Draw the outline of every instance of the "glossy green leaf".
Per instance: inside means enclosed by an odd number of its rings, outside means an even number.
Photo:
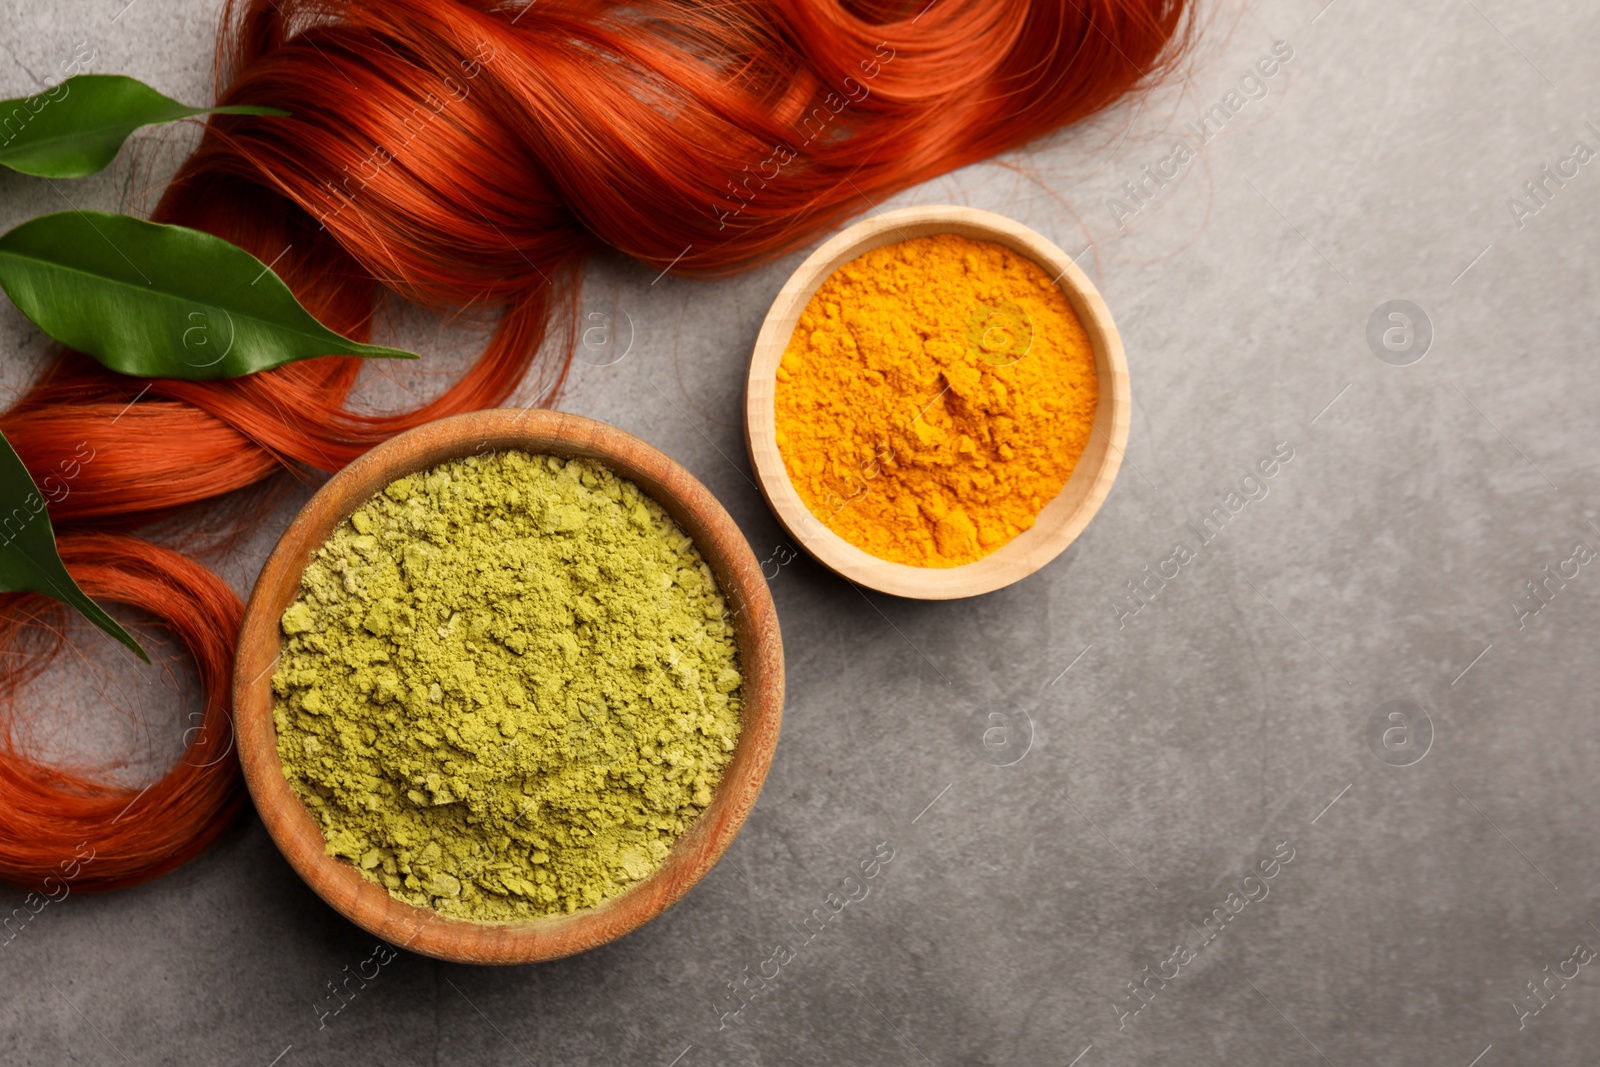
[[[34,592],[49,596],[77,609],[90,621],[127,646],[148,664],[149,658],[138,642],[78,586],[59,556],[44,497],[9,441],[0,433],[0,592]]]
[[[415,353],[354,342],[324,327],[302,307],[277,274],[253,255],[215,236],[184,227],[152,223],[122,215],[73,210],[33,219],[0,236],[0,286],[25,315],[55,340],[92,356],[114,371],[133,376],[208,380],[242,376],[300,359],[331,355],[417,359]]]
[[[39,95],[0,101],[0,164],[29,175],[56,178],[76,178],[96,173],[110,164],[129,135],[142,126],[209,114],[289,115],[280,109],[251,106],[193,108],[163,95],[142,82],[124,75],[75,75]]]

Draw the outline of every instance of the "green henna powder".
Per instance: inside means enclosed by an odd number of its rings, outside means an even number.
[[[281,618],[287,641],[274,681],[278,749],[285,775],[322,828],[329,854],[344,857],[399,899],[457,917],[489,921],[517,920],[593,906],[647,876],[710,801],[739,733],[741,682],[733,626],[710,569],[688,536],[640,488],[592,462],[510,452],[464,458],[393,482],[342,523],[304,571],[299,594]]]

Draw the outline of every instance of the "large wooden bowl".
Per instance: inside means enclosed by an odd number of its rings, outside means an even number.
[[[632,931],[673,904],[710,870],[732,841],[755,803],[770,765],[779,732],[784,684],[781,638],[773,602],[755,556],[728,513],[701,483],[663,453],[622,431],[582,417],[545,411],[489,410],[429,423],[378,446],[335,475],[309,502],[286,531],[263,568],[247,608],[240,637],[234,683],[234,709],[239,754],[251,795],[272,839],[311,888],[341,914],[379,938],[421,954],[461,962],[507,965],[552,959],[591,949]],[[279,620],[296,595],[304,567],[337,526],[370,497],[396,478],[453,459],[499,448],[595,460],[638,485],[689,533],[714,573],[733,614],[744,682],[741,735],[708,809],[673,846],[656,872],[598,906],[570,914],[509,923],[477,922],[451,918],[395,899],[381,886],[363,878],[349,861],[325,854],[323,832],[285,779],[277,749],[271,677],[284,643]]]
[[[1131,404],[1128,371],[1121,341],[1107,306],[1090,280],[1063,250],[1027,226],[990,212],[959,206],[926,206],[888,211],[846,228],[806,259],[776,296],[758,336],[747,378],[745,422],[749,454],[764,495],[786,530],[819,562],[855,583],[890,594],[919,599],[952,599],[990,592],[1029,576],[1055,558],[1080,534],[1104,501],[1118,472],[1128,436]],[[776,441],[775,410],[776,373],[797,322],[814,293],[835,270],[859,256],[886,244],[945,232],[1002,245],[1035,261],[1057,282],[1084,327],[1093,348],[1098,379],[1098,404],[1090,439],[1066,485],[1038,515],[1034,526],[979,560],[951,568],[918,567],[877,558],[834,533],[810,512],[789,478]]]

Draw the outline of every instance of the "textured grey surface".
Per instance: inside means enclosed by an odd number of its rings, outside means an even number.
[[[1272,0],[1214,6],[1184,79],[1088,127],[909,192],[895,204],[966,202],[1017,217],[1084,258],[1124,330],[1136,396],[1129,460],[1102,514],[1059,560],[1026,582],[969,603],[928,604],[864,597],[802,557],[774,577],[791,678],[783,739],[762,801],[726,859],[681,905],[623,941],[555,965],[483,971],[401,954],[335,1016],[326,986],[370,956],[374,942],[321,904],[284,863],[252,815],[200,862],[141,890],[52,904],[0,951],[0,1062],[20,1064],[975,1064],[1581,1064],[1600,1033],[1600,972],[1586,965],[1534,1016],[1526,985],[1600,939],[1595,633],[1600,575],[1591,563],[1518,628],[1524,585],[1584,545],[1598,551],[1594,251],[1600,163],[1587,165],[1519,228],[1507,200],[1581,141],[1600,149],[1584,113],[1596,93],[1600,11],[1576,0],[1523,6],[1506,0]],[[593,266],[584,305],[614,329],[579,372],[566,406],[634,431],[682,461],[725,502],[762,558],[784,538],[750,482],[738,420],[743,369],[762,314],[799,255],[723,284],[690,284],[617,261]],[[78,0],[51,6],[3,3],[6,95],[28,91],[88,41],[95,71],[133,73],[186,100],[206,98],[216,0]],[[86,634],[90,666],[64,664],[39,687],[53,752],[171,759],[184,727],[182,670],[128,679],[109,646]],[[1109,204],[1281,40],[1294,56],[1154,201],[1119,223]],[[1283,442],[1294,457],[1136,614],[1125,589],[1195,537],[1188,527]],[[751,974],[881,841],[894,859],[735,1016],[728,983]],[[0,176],[3,225],[74,202],[109,209],[145,186],[119,171],[70,185]],[[1434,329],[1426,358],[1402,367],[1374,358],[1365,333],[1373,309],[1395,298],[1417,303]],[[1431,726],[1431,748],[1376,758],[1368,720],[1391,700],[1413,701]],[[8,305],[0,314],[7,384],[26,382],[48,347]],[[1283,841],[1294,857],[1208,942],[1201,925]],[[392,334],[435,355],[422,387],[472,341],[414,317]],[[1136,1015],[1128,984],[1164,967],[1180,944],[1195,955]],[[244,592],[276,533],[267,529],[219,567]],[[148,731],[91,702],[96,688],[150,719]],[[172,143],[143,134],[139,156],[158,174]],[[1009,715],[1009,734],[983,737],[991,710]],[[371,395],[403,395],[380,377]]]

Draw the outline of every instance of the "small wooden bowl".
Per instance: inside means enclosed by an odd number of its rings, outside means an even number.
[[[1063,250],[1030,228],[994,213],[960,206],[928,206],[893,210],[852,225],[821,246],[795,271],[773,302],[757,339],[747,378],[745,422],[748,449],[764,495],[786,529],[816,560],[854,583],[897,596],[931,600],[969,597],[999,589],[1034,573],[1061,553],[1085,527],[1105,499],[1120,467],[1130,425],[1130,386],[1121,339],[1110,314],[1094,285]],[[776,442],[775,411],[776,372],[801,314],[816,291],[835,270],[859,256],[884,245],[945,232],[1003,245],[1037,262],[1058,283],[1084,327],[1094,350],[1099,390],[1095,420],[1088,443],[1066,485],[1040,513],[1032,527],[980,560],[952,568],[919,567],[880,559],[843,539],[811,514],[790,480]]]
[[[553,959],[591,949],[626,934],[666,910],[704,876],[728,848],[756,801],[770,765],[779,732],[784,684],[782,646],[774,605],[758,562],[732,518],[700,482],[660,451],[622,431],[582,417],[546,411],[501,409],[465,414],[424,425],[376,447],[339,472],[306,504],[267,560],[248,604],[239,642],[234,683],[235,729],[246,782],[267,830],[291,864],[319,896],[358,926],[393,944],[429,956],[466,963],[511,964]],[[741,734],[710,805],[650,876],[597,906],[570,914],[502,924],[459,920],[402,902],[360,875],[349,861],[325,854],[323,832],[282,774],[274,722],[271,677],[283,645],[280,617],[296,596],[304,567],[341,522],[395,478],[461,457],[498,448],[593,459],[638,485],[678,522],[706,558],[734,615],[744,686]]]

